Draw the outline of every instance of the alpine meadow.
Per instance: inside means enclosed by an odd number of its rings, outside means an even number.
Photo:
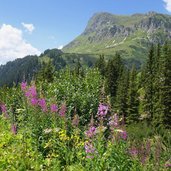
[[[1,27],[0,22],[0,146],[0,171],[169,171],[171,167],[171,15],[158,12],[151,12],[117,15],[107,12],[97,12],[89,18],[87,25],[81,34],[61,48],[50,48],[39,53],[30,53],[39,51],[25,40],[33,36],[35,27],[31,24],[22,23],[25,31],[15,28],[16,35],[9,34],[3,39],[5,24]],[[15,43],[14,39],[17,34],[21,37],[16,39],[21,42],[24,52],[29,51],[24,57],[17,56],[14,60],[1,64],[1,60],[13,55],[18,54],[20,46],[16,43],[14,54],[12,48]],[[47,27],[45,32],[39,37],[41,42],[48,29],[52,31],[51,27]],[[64,25],[61,19],[58,23],[58,27]],[[10,49],[6,51],[8,42],[10,42]],[[7,31],[15,29],[9,25]],[[53,41],[55,37],[50,37],[48,41]],[[21,19],[25,14],[17,16]],[[42,18],[40,26],[43,22],[46,18]],[[35,29],[40,29],[37,24]],[[72,5],[70,10],[74,9]],[[2,40],[6,41],[4,45]]]

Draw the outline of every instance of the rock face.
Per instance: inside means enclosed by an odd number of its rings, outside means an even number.
[[[63,52],[86,53],[96,53],[113,54],[117,51],[122,52],[127,59],[128,57],[135,58],[144,58],[142,52],[146,53],[145,49],[149,46],[150,43],[163,43],[167,39],[171,38],[171,16],[169,15],[160,14],[155,12],[151,12],[144,14],[136,14],[129,16],[121,16],[115,15],[108,13],[97,13],[92,16],[87,25],[84,32],[74,40],[63,48]]]

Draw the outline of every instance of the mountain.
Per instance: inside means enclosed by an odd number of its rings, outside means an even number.
[[[27,56],[24,58],[14,60],[16,61],[9,62],[5,65],[0,65],[0,86],[7,85],[11,86],[14,83],[20,82],[24,79],[31,80],[36,74],[39,70],[43,61],[48,61],[46,60],[51,59],[56,70],[62,69],[68,65],[72,68],[76,66],[79,62],[83,66],[93,66],[100,54],[104,54],[106,59],[111,58],[117,52],[119,52],[124,60],[128,67],[134,63],[138,68],[144,62],[147,57],[148,49],[151,43],[158,43],[162,44],[167,39],[171,38],[171,16],[169,15],[160,14],[155,12],[150,12],[146,14],[136,14],[128,16],[123,16],[115,15],[108,13],[97,13],[89,20],[88,24],[83,33],[70,43],[61,50],[55,49],[47,50],[39,56]]]
[[[67,45],[62,49],[64,52],[73,53],[99,54],[114,54],[117,52],[121,53],[123,58],[133,58],[140,61],[144,61],[147,55],[148,48],[151,43],[163,43],[167,39],[171,38],[171,16],[169,15],[160,14],[155,12],[151,12],[144,14],[135,14],[128,16],[114,15],[106,12],[104,13],[97,13],[89,20],[88,24],[83,33],[74,40]]]

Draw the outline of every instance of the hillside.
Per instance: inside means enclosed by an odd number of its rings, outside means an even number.
[[[83,33],[70,43],[63,48],[63,52],[76,53],[88,53],[93,54],[91,53],[99,54],[103,53],[104,54],[113,54],[117,52],[120,52],[124,58],[135,58],[140,61],[144,61],[146,57],[147,52],[148,48],[151,43],[163,43],[167,39],[171,37],[171,16],[169,15],[160,14],[155,12],[150,12],[146,14],[134,14],[129,16],[125,16],[115,15],[108,13],[95,13],[89,21]]]
[[[11,86],[15,83],[22,82],[23,78],[29,81],[33,79],[36,74],[39,70],[43,61],[45,62],[49,59],[51,59],[53,64],[55,68],[55,70],[59,70],[67,66],[67,64],[71,68],[75,67],[78,61],[80,62],[81,66],[86,66],[90,67],[94,64],[96,60],[95,56],[91,55],[81,54],[67,53],[63,53],[61,50],[55,49],[48,50],[43,53],[39,56],[25,56],[27,57],[17,59],[13,61],[8,62],[6,65],[1,65],[0,68],[0,86],[6,85]]]

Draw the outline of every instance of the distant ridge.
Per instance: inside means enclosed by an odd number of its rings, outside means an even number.
[[[151,43],[162,43],[166,40],[171,38],[171,15],[162,14],[152,11],[149,12],[145,14],[138,13],[130,15],[115,15],[105,12],[99,13],[95,13],[90,19],[83,33],[76,38],[62,49],[64,52],[75,53],[80,53],[109,54],[113,54],[117,52],[121,53],[123,58],[135,58],[140,61],[144,61],[146,57],[147,51]]]

